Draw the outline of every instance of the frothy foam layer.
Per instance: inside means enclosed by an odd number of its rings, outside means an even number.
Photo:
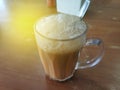
[[[36,28],[37,32],[35,32],[36,36],[37,44],[38,42],[39,47],[45,51],[52,53],[67,53],[78,50],[82,47],[85,42],[86,37],[84,33],[86,29],[86,24],[82,21],[80,21],[79,17],[66,15],[64,14],[56,14],[58,15],[54,15],[47,17],[44,18],[39,21],[38,22],[36,26]],[[69,39],[77,37],[78,36],[80,36],[79,38],[67,41],[61,41],[59,40]],[[59,39],[58,41],[54,40],[50,40],[53,39]],[[79,35],[83,34],[82,36]],[[47,39],[50,38],[52,39]],[[45,38],[46,37],[48,38]]]
[[[48,17],[43,18],[43,19],[38,22],[36,28],[38,32],[44,36],[49,37],[47,38],[58,39],[68,39],[73,38],[80,35],[84,32],[86,28],[86,24],[82,21],[80,21],[80,18],[75,16],[68,15],[62,14],[58,14],[56,15],[52,15]]]

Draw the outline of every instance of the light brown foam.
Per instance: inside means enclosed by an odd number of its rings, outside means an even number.
[[[39,46],[41,48],[45,51],[53,53],[64,53],[62,52],[67,53],[73,51],[79,50],[83,45],[85,42],[86,37],[87,36],[83,35],[80,37],[76,39],[69,41],[60,41],[50,40],[53,39],[69,39],[79,36],[85,32],[86,28],[86,24],[82,21],[78,21],[79,19],[78,17],[72,16],[62,14],[58,14],[56,15],[52,15],[48,17],[46,17],[39,21],[38,22],[36,26],[36,28],[37,32],[38,32],[42,35],[37,34],[39,33],[35,33],[36,34],[36,38]],[[50,39],[46,39],[48,38],[52,38]],[[43,37],[44,35],[45,37]],[[45,38],[46,36],[47,38]]]
[[[86,24],[82,21],[80,21],[80,18],[75,16],[68,15],[62,14],[55,14],[57,15],[52,15],[48,17],[46,17],[42,19],[39,21],[38,22],[36,26],[37,31],[44,36],[49,37],[47,38],[58,39],[68,39],[76,37],[82,34],[86,29]]]

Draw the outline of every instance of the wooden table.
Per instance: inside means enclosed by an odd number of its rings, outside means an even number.
[[[46,0],[0,0],[0,90],[120,90],[120,0],[92,0],[91,6],[90,7],[84,18],[84,20],[88,23],[89,29],[88,33],[88,37],[98,37],[102,39],[103,39],[105,46],[105,54],[102,60],[98,65],[94,67],[89,69],[81,70],[76,71],[75,76],[71,79],[65,82],[61,83],[50,80],[46,78],[40,61],[38,53],[34,36],[33,29],[34,24],[40,17],[56,13],[56,9],[54,8],[48,8],[46,4]]]

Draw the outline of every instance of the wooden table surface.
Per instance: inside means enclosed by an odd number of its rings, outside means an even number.
[[[73,78],[65,82],[61,83],[50,80],[46,78],[40,61],[37,49],[33,31],[33,27],[35,22],[41,17],[55,13],[56,13],[56,9],[54,8],[48,8],[46,4],[46,0],[0,0],[0,90],[120,90],[120,0],[92,0],[91,5],[84,19],[88,24],[89,28],[88,35],[88,37],[98,37],[102,39],[103,39],[105,47],[105,54],[101,62],[96,66],[92,68],[88,69],[81,70],[77,70]]]

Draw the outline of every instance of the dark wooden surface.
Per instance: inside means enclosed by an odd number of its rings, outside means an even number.
[[[102,60],[98,65],[94,67],[89,69],[81,70],[76,71],[76,72],[73,78],[65,82],[61,83],[50,80],[46,78],[40,61],[38,53],[34,36],[33,29],[34,24],[40,17],[56,13],[56,9],[54,8],[48,8],[45,0],[0,0],[0,90],[120,90],[120,0],[92,0],[91,6],[90,7],[84,18],[84,20],[88,23],[89,29],[88,33],[88,37],[98,37],[102,39],[103,39],[105,46],[105,54]]]

